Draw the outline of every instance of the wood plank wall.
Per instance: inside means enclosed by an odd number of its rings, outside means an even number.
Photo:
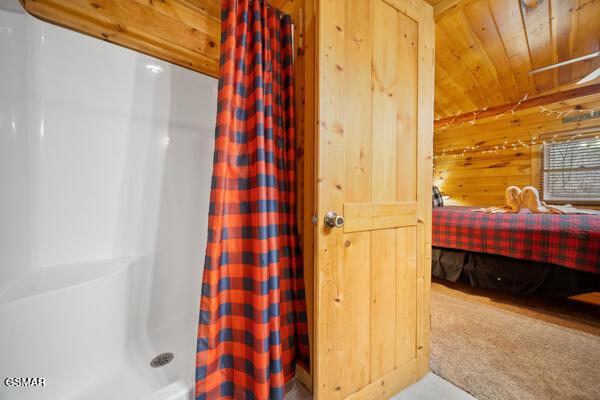
[[[298,365],[296,376],[311,392],[313,388],[314,332],[314,265],[315,253],[314,249],[315,235],[315,226],[312,221],[312,215],[315,209],[315,135],[316,107],[315,78],[316,70],[315,66],[316,48],[316,0],[289,0],[283,10],[291,16],[294,23],[295,35],[294,39],[295,51],[295,80],[296,120],[297,186],[297,205],[298,227],[303,255],[305,286],[311,357],[311,372],[307,371]]]
[[[600,126],[600,118],[577,122],[563,123],[562,118],[542,112],[538,106],[513,113],[509,112],[497,118],[493,116],[477,120],[474,125],[468,122],[436,128],[434,135],[434,184],[451,197],[444,202],[449,205],[474,205],[481,206],[502,205],[504,201],[504,192],[507,186],[512,185],[522,186],[535,185],[539,181],[540,153],[539,139],[541,135],[590,127]],[[567,111],[579,108],[600,111],[600,92],[584,97],[543,106],[556,111]],[[526,147],[520,144],[515,151],[510,144],[517,142],[530,143],[535,139],[537,144]],[[463,156],[462,152],[466,147],[470,147]],[[580,111],[574,111],[570,116],[577,115]]]

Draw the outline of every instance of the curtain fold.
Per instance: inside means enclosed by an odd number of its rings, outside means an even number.
[[[293,377],[296,361],[308,370],[309,364],[308,334],[302,261],[296,223],[296,194],[292,26],[290,17],[267,5],[265,0],[222,0],[222,20],[220,78],[208,236],[202,287],[196,361],[196,399],[283,399],[285,382]]]

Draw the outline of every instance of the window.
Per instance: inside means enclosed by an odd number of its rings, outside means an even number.
[[[545,142],[543,153],[543,195],[545,201],[566,202],[585,202],[600,203],[600,130],[586,136],[570,140],[552,142]]]

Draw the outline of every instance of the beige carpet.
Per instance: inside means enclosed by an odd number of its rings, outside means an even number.
[[[434,284],[431,302],[432,324],[431,347],[431,369],[437,374],[481,400],[600,400],[600,332],[594,319],[587,325],[587,329],[574,329],[563,324],[555,323],[511,310],[505,306],[495,306],[468,294],[455,291]]]

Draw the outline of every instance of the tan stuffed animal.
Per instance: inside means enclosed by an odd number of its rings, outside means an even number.
[[[534,213],[553,213],[560,214],[565,212],[565,211],[554,206],[549,206],[540,200],[539,193],[535,187],[531,186],[527,186],[521,189],[515,186],[509,186],[505,192],[505,206],[501,207],[491,207],[479,210],[488,213],[519,213],[522,208],[527,208]]]
[[[527,186],[521,189],[515,186],[509,186],[505,192],[505,206],[501,207],[493,207],[477,209],[476,211],[488,213],[518,213],[523,208],[528,208],[532,213],[553,214],[587,214],[600,215],[600,211],[575,208],[571,204],[559,205],[550,205],[540,200],[539,193],[535,187],[531,186]]]
[[[505,192],[505,204],[509,211],[508,212],[518,213],[521,208],[521,198],[522,192],[520,188],[516,186],[509,186]]]
[[[531,212],[536,213],[546,213],[551,212],[540,199],[539,192],[535,187],[531,186],[527,186],[522,189],[520,196],[520,203],[522,208],[528,208]]]

